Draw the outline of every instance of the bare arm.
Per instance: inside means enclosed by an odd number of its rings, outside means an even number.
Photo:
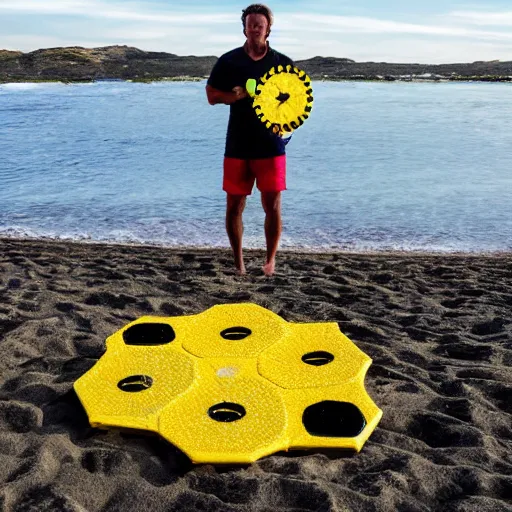
[[[231,105],[233,103],[246,97],[247,97],[247,93],[244,88],[240,87],[235,87],[232,92],[226,92],[218,90],[209,85],[206,85],[206,93],[208,101],[210,105],[221,104]]]

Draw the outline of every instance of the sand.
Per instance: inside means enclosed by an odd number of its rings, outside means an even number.
[[[258,251],[247,252],[248,276],[239,278],[233,270],[228,250],[194,250],[5,239],[0,241],[0,502],[4,511],[286,511],[512,511],[512,254],[490,255],[360,254],[323,254],[279,253],[277,274],[269,279],[262,274],[263,253]],[[147,314],[172,316],[198,313],[216,304],[254,302],[293,322],[332,321],[374,360],[365,381],[369,394],[385,414],[360,454],[279,453],[242,467],[193,466],[183,454],[161,438],[126,432],[92,429],[73,389],[73,382],[94,365],[103,352],[105,338],[134,319]]]

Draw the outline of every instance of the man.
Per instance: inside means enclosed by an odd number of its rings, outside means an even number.
[[[286,189],[286,166],[285,143],[281,137],[272,133],[257,117],[252,107],[252,101],[245,88],[246,81],[250,78],[257,79],[261,77],[274,66],[294,64],[288,57],[270,48],[267,41],[274,16],[269,8],[261,4],[253,4],[242,11],[243,32],[246,37],[246,44],[221,56],[216,63],[207,82],[206,91],[208,101],[211,105],[220,104],[230,105],[230,114],[227,131],[224,159],[223,189],[227,194],[226,228],[232,249],[236,268],[240,274],[245,274],[242,246],[243,225],[242,217],[247,195],[251,194],[254,182],[261,193],[261,201],[265,212],[266,262],[262,269],[268,277],[275,272],[275,259],[282,228],[281,213],[281,191]]]

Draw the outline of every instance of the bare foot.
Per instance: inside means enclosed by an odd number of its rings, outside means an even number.
[[[274,274],[275,270],[275,259],[273,259],[269,261],[263,266],[263,271],[266,276],[271,276]]]
[[[243,255],[239,254],[241,255],[235,255],[234,260],[236,270],[238,275],[245,275],[246,273],[246,268],[244,262]]]

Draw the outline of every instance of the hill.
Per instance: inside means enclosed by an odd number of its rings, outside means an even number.
[[[179,56],[175,54],[162,52],[147,52],[133,47],[123,46],[109,46],[100,48],[66,47],[42,49],[26,53],[16,51],[0,50],[0,82],[46,80],[85,81],[107,79],[121,79],[142,80],[203,78],[208,76],[217,58],[216,56]],[[306,71],[312,79],[335,80],[455,80],[512,81],[512,61],[505,62],[495,61],[436,65],[413,63],[356,62],[346,58],[316,56],[310,59],[296,61],[296,65]]]

